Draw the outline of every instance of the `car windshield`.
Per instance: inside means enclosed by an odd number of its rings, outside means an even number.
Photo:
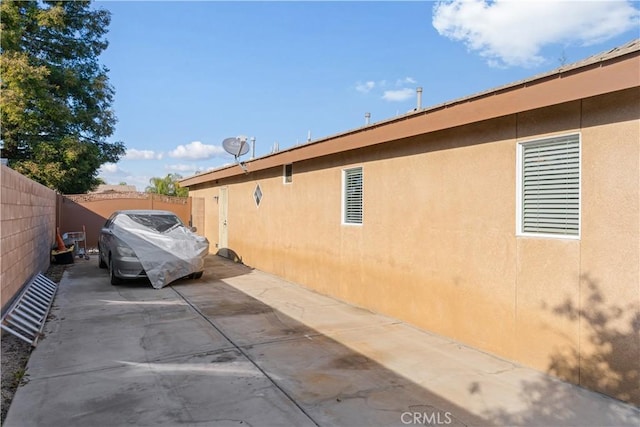
[[[127,216],[136,222],[144,226],[159,232],[164,232],[177,226],[182,225],[182,223],[178,217],[174,215],[162,215],[134,214],[127,214]]]

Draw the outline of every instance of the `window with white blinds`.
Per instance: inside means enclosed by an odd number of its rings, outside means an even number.
[[[534,141],[519,143],[520,181],[520,232],[524,234],[540,234],[560,237],[565,236],[578,237],[580,229],[580,134],[562,136]]]
[[[362,167],[343,170],[343,223],[348,224],[362,224],[363,220],[363,172]]]

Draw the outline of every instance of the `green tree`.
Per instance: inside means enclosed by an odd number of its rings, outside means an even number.
[[[110,21],[110,13],[105,10],[93,10],[88,1],[17,1],[3,0],[0,4],[0,26],[2,34],[0,46],[0,67],[2,96],[0,102],[2,157],[7,157],[12,168],[51,188],[67,194],[88,192],[99,184],[98,169],[106,162],[116,163],[126,151],[122,142],[109,143],[105,140],[114,133],[116,118],[111,108],[114,92],[108,81],[107,69],[99,63],[98,57],[108,44],[104,38]]]
[[[180,186],[178,182],[183,177],[178,174],[169,174],[163,178],[157,177],[150,178],[150,186],[146,186],[146,192],[149,193],[159,194],[171,196],[184,197],[188,197],[188,189]]]

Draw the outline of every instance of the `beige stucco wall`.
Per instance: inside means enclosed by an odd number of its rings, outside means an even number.
[[[29,179],[2,164],[1,168],[0,249],[0,266],[1,304],[3,308],[29,279],[35,274],[45,271],[48,267],[50,262],[50,250],[55,238],[56,208],[56,193],[48,188]]]
[[[191,213],[192,226],[196,228],[197,233],[204,235],[205,233],[205,220],[204,199],[200,198],[191,198],[192,206],[192,215]]]
[[[310,160],[294,163],[292,184],[284,184],[280,167],[189,188],[191,196],[205,199],[205,231],[214,251],[218,236],[218,187],[227,185],[229,246],[249,265],[378,312],[384,313],[484,350],[629,401],[640,402],[637,386],[640,345],[631,323],[640,313],[640,217],[639,208],[640,114],[638,88],[605,95]],[[516,150],[519,141],[580,131],[582,155],[582,226],[580,239],[537,238],[516,236]],[[364,167],[364,225],[341,225],[341,170],[354,166]],[[264,196],[258,208],[252,195],[258,183]]]
[[[580,261],[580,306],[584,311],[580,324],[581,384],[611,394],[619,393],[619,398],[628,398],[640,406],[640,119],[640,89],[636,89],[606,97],[584,101],[582,126],[585,145],[583,149],[583,210]]]

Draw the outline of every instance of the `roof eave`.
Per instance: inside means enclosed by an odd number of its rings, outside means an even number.
[[[616,55],[600,55],[597,60],[589,59],[522,81],[385,120],[290,148],[245,162],[248,173],[296,162],[396,140],[521,112],[640,86],[640,48],[636,40],[626,45],[632,47]],[[241,168],[234,164],[181,180],[180,185],[187,187],[244,174]]]

